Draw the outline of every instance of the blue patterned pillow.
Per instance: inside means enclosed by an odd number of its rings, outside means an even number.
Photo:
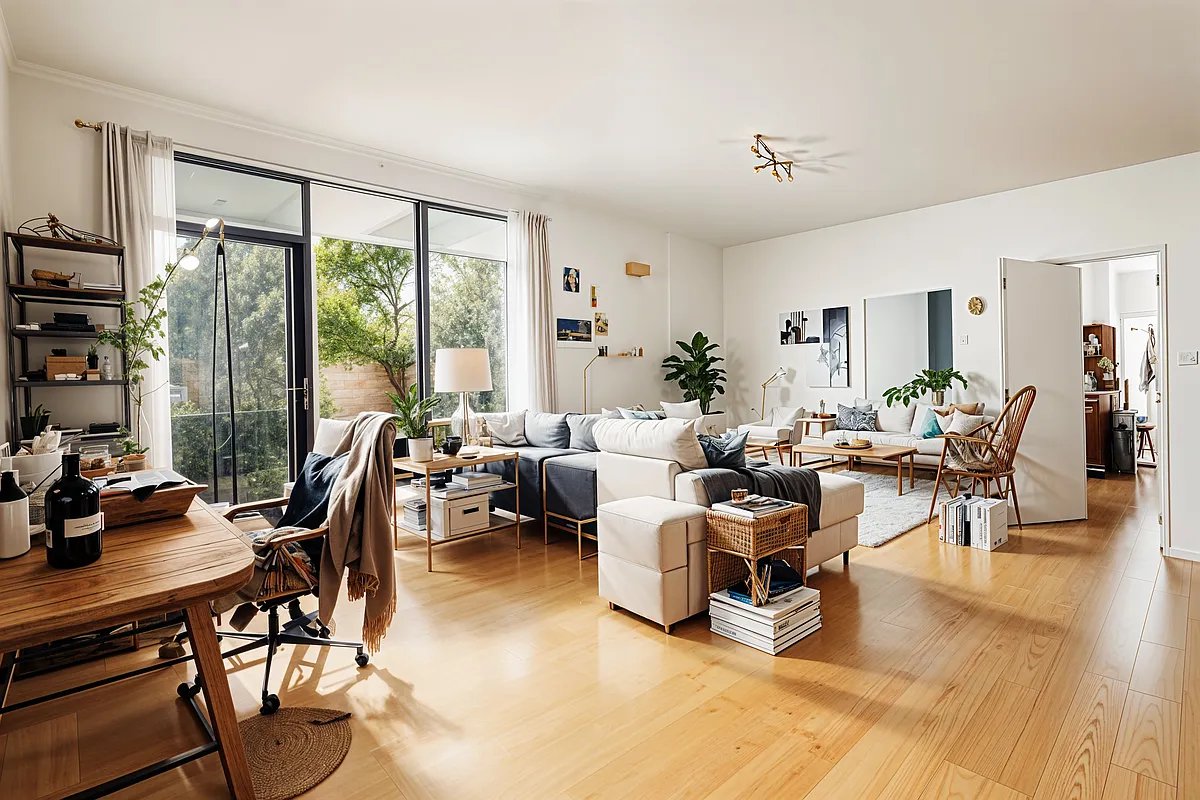
[[[749,432],[739,434],[731,432],[720,436],[701,435],[698,438],[709,468],[727,468],[744,467],[746,463],[745,448]]]
[[[839,403],[836,421],[837,430],[856,431],[875,431],[877,412],[873,409],[867,409],[843,405]]]
[[[637,409],[618,407],[618,410],[622,418],[633,420],[652,420],[657,419],[653,412]]]
[[[939,415],[934,412],[932,408],[926,409],[926,418],[919,430],[919,435],[924,439],[935,438],[941,436],[944,432],[939,419]]]

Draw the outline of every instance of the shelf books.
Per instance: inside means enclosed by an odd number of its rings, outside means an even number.
[[[968,494],[942,502],[940,506],[939,531],[939,541],[986,550],[994,550],[1006,543],[1008,538],[1007,499],[974,498]]]
[[[821,628],[820,592],[812,588],[801,586],[774,599],[765,605],[757,607],[738,599],[737,594],[724,590],[710,594],[710,628],[714,633],[773,655],[777,654]]]
[[[421,532],[425,530],[427,517],[427,509],[425,500],[422,498],[414,498],[406,501],[403,505],[404,509],[402,525],[409,530]]]
[[[502,479],[500,475],[493,473],[474,471],[453,474],[449,482],[455,487],[468,488],[475,488],[502,483]]]

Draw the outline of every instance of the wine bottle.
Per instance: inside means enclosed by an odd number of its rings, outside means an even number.
[[[45,494],[46,550],[48,565],[57,568],[71,568],[84,566],[100,559],[102,547],[102,521],[99,488],[90,480],[80,475],[80,453],[63,453],[62,475]]]
[[[28,495],[20,488],[17,473],[6,468],[0,477],[0,558],[12,558],[26,553],[30,548],[29,517]]]

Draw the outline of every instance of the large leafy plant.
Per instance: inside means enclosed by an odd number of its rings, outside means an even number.
[[[720,346],[698,331],[689,342],[676,341],[676,345],[683,351],[684,357],[670,355],[663,360],[662,368],[668,371],[664,378],[665,382],[676,382],[682,391],[685,401],[699,400],[702,413],[708,414],[715,395],[725,393],[726,370],[715,366],[724,359],[710,354]]]
[[[901,386],[887,389],[882,393],[889,407],[899,402],[907,407],[911,401],[928,393],[936,395],[950,389],[953,381],[957,380],[965,390],[968,386],[967,381],[961,373],[952,367],[938,370],[925,369],[918,372],[912,380]]]
[[[393,405],[398,420],[397,424],[400,432],[408,438],[415,439],[430,438],[429,416],[437,404],[437,399],[434,397],[420,398],[416,384],[409,386],[408,391],[400,394],[394,393],[388,393]]]

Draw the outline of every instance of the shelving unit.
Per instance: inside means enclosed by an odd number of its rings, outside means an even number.
[[[131,407],[126,380],[74,381],[40,380],[17,380],[21,374],[37,368],[30,363],[29,345],[32,340],[97,340],[95,332],[27,330],[15,327],[28,322],[30,306],[58,306],[115,309],[122,324],[126,321],[124,308],[126,276],[124,247],[71,241],[11,232],[5,232],[4,262],[6,287],[5,323],[9,333],[10,411],[11,427],[9,439],[15,450],[21,439],[20,417],[32,413],[32,392],[65,389],[104,388],[111,390],[115,386],[120,393],[124,427],[129,429],[131,422]],[[26,249],[55,251],[75,254],[81,257],[98,256],[116,259],[116,272],[120,290],[52,287],[32,285],[26,266]],[[91,434],[83,437],[90,441],[117,439],[117,434]]]
[[[584,368],[582,375],[583,383],[582,406],[582,413],[588,413],[588,372],[594,363],[599,359],[639,359],[644,357],[639,355],[623,354],[600,355],[598,354],[593,356]]]

